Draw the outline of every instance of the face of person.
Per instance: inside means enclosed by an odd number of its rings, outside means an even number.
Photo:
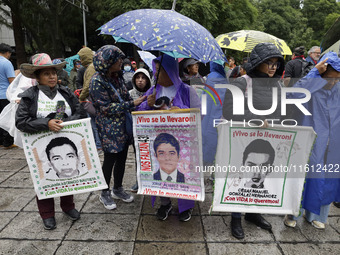
[[[59,146],[55,147],[50,150],[50,161],[53,168],[56,172],[59,178],[68,178],[73,177],[78,175],[78,157],[75,152],[71,145],[67,144],[66,144]]]
[[[228,59],[229,66],[233,66],[235,63],[236,62],[232,59]]]
[[[75,64],[75,68],[78,70],[80,68],[81,64],[80,62],[76,62]]]
[[[39,83],[40,85],[44,85],[49,87],[52,88],[56,86],[57,82],[57,72],[55,68],[45,68],[47,69],[42,69],[39,74],[37,78],[36,79]]]
[[[276,71],[280,66],[280,62],[278,62],[278,58],[270,58],[259,65],[257,69],[261,72],[266,74],[270,77],[273,77]]]
[[[240,74],[241,76],[246,74],[246,70],[241,67],[240,68]]]
[[[10,52],[6,52],[4,55],[4,57],[8,59],[9,60],[11,56],[12,53]]]
[[[198,72],[199,68],[199,64],[197,62],[196,64],[190,65],[187,67],[188,73],[191,75],[196,75]]]
[[[137,64],[135,63],[133,63],[131,64],[133,69],[135,70],[137,68]]]
[[[168,87],[173,85],[173,84],[167,73],[162,66],[162,68],[160,68],[160,63],[156,63],[156,71],[155,75],[156,79],[158,74],[158,80],[157,83],[162,86],[164,87]],[[158,73],[158,71],[159,72],[159,76]]]
[[[108,73],[110,77],[111,75],[111,74],[120,72],[121,70],[121,68],[123,60],[122,58],[118,58],[118,60],[109,68]]]
[[[168,174],[170,174],[177,169],[177,167],[179,160],[179,155],[178,155],[175,147],[168,143],[162,143],[157,147],[156,154],[157,159],[159,163],[161,169]]]
[[[310,53],[310,57],[316,61],[318,61],[320,57],[321,53],[321,49],[320,48],[316,48],[313,52]]]
[[[138,73],[137,75],[136,73],[135,79],[135,83],[137,87],[141,90],[143,90],[144,89],[146,85],[148,80],[146,75],[142,73]]]
[[[263,169],[263,166],[267,167],[271,165],[269,161],[270,156],[268,155],[270,154],[262,153],[256,153],[250,152],[252,153],[249,153],[244,165],[249,168],[249,170],[252,174],[252,176],[245,184],[246,187],[256,188],[260,188],[263,187],[263,183],[268,172],[267,171]]]
[[[331,70],[327,70],[322,77],[328,81],[328,82],[325,87],[327,87],[324,89],[331,89],[336,83],[340,81],[340,72],[338,72],[335,70],[329,69]]]

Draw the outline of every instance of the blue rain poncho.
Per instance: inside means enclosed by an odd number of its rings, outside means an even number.
[[[340,201],[340,82],[337,82],[330,91],[322,88],[328,83],[322,78],[317,68],[314,68],[303,78],[296,83],[293,87],[303,88],[309,90],[311,94],[311,99],[303,105],[312,115],[308,116],[299,111],[295,116],[300,125],[313,127],[317,136],[309,162],[309,169],[304,188],[302,203],[302,207],[311,212],[319,215],[321,206],[330,204],[334,201]],[[336,53],[332,52],[324,55],[321,61],[328,57],[327,63],[333,67],[336,71],[340,72],[340,60]],[[290,97],[294,98],[305,97],[301,94],[295,93],[291,93]]]

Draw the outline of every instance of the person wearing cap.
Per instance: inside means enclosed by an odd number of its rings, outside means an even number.
[[[270,109],[273,103],[272,92],[275,87],[278,91],[277,103],[278,107],[274,112],[268,115],[257,115],[251,112],[248,107],[248,104],[245,104],[244,115],[233,115],[233,97],[230,90],[226,90],[223,106],[223,117],[228,120],[239,121],[248,121],[252,119],[258,119],[262,121],[258,124],[263,124],[262,128],[268,127],[268,123],[266,119],[272,119],[279,120],[284,118],[281,114],[281,86],[279,81],[284,69],[284,59],[278,48],[274,44],[268,43],[258,43],[253,49],[250,54],[250,66],[247,71],[247,75],[251,78],[253,103],[254,109]],[[241,213],[232,213],[231,228],[233,236],[239,239],[244,239],[244,232],[241,223]],[[267,221],[258,213],[245,213],[245,219],[263,229],[268,230],[272,228],[271,224]],[[232,84],[238,87],[246,96],[250,83],[244,76],[236,79]]]
[[[185,62],[183,66],[183,77],[181,78],[183,82],[187,83],[189,85],[202,85],[205,83],[205,79],[199,74],[199,61],[198,61],[194,59],[190,58],[186,60],[184,60]]]
[[[69,76],[66,70],[62,69],[57,71],[58,80],[58,84],[63,86],[68,87],[69,83]],[[64,59],[56,58],[58,59],[53,59],[52,62],[53,64],[57,64],[61,63],[65,61]]]
[[[14,69],[12,64],[9,60],[13,51],[11,47],[7,44],[1,43],[0,46],[0,112],[2,112],[5,107],[10,103],[7,99],[6,96],[6,92],[10,84],[14,79],[15,78],[15,74]],[[6,148],[11,148],[13,145],[13,139],[8,132],[1,128],[0,129],[0,146],[4,146]]]
[[[17,110],[15,120],[16,126],[20,131],[28,133],[34,133],[42,131],[48,131],[59,132],[64,127],[60,124],[65,121],[69,121],[84,118],[87,116],[84,110],[73,93],[68,88],[61,86],[57,83],[57,70],[61,70],[66,64],[66,62],[62,62],[58,64],[53,64],[49,54],[42,53],[32,56],[32,64],[21,64],[20,69],[23,76],[37,80],[37,85],[30,88],[18,95],[21,99]],[[43,220],[44,228],[50,230],[56,228],[54,202],[53,198],[40,200],[36,197],[39,212]],[[75,209],[75,205],[73,201],[73,195],[69,195],[60,197],[60,203],[62,210],[67,216],[73,220],[78,220],[80,216],[79,212]],[[55,118],[57,110],[50,110],[57,108],[57,101],[64,101],[66,107],[62,120]],[[48,108],[43,106],[48,104]]]
[[[302,207],[305,212],[305,219],[318,229],[324,229],[327,221],[330,205],[333,201],[340,202],[340,183],[339,172],[340,158],[339,154],[340,148],[340,138],[339,134],[340,126],[340,59],[335,52],[330,52],[325,54],[319,62],[304,78],[299,80],[293,87],[307,89],[311,94],[311,99],[303,105],[312,115],[304,115],[301,111],[296,111],[295,118],[301,126],[312,126],[317,135],[314,146],[309,159],[309,171],[307,174],[303,192]],[[286,216],[284,222],[287,227],[295,227],[297,218],[292,216]],[[287,96],[291,98],[300,98],[305,96],[301,93],[291,93]],[[303,209],[300,214],[303,215]]]

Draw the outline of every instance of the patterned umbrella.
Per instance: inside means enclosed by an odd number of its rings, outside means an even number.
[[[231,49],[246,52],[251,52],[254,47],[259,43],[267,42],[275,44],[281,52],[282,55],[292,55],[292,53],[285,41],[274,36],[260,31],[250,30],[239,30],[241,31],[232,32],[220,35],[216,39],[219,45],[223,48]]]
[[[209,31],[195,21],[172,10],[146,9],[141,9],[128,12],[117,17],[108,22],[99,28],[101,34],[105,34],[112,35],[116,42],[126,42],[133,43],[142,50],[161,51],[175,58],[194,58],[201,62],[206,63],[212,61],[222,64],[227,61],[219,45]]]

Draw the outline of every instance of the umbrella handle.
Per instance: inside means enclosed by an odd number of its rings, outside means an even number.
[[[154,89],[153,93],[156,94],[156,88],[159,76],[160,70],[160,69],[162,66],[163,54],[161,57],[159,69],[157,75]]]
[[[162,66],[163,54],[161,57],[159,68],[156,79],[155,85],[153,91],[153,95],[156,95],[156,89],[159,76],[160,70],[160,69]],[[159,108],[163,106],[164,105],[164,101],[163,100],[161,105],[154,105],[155,108]]]

